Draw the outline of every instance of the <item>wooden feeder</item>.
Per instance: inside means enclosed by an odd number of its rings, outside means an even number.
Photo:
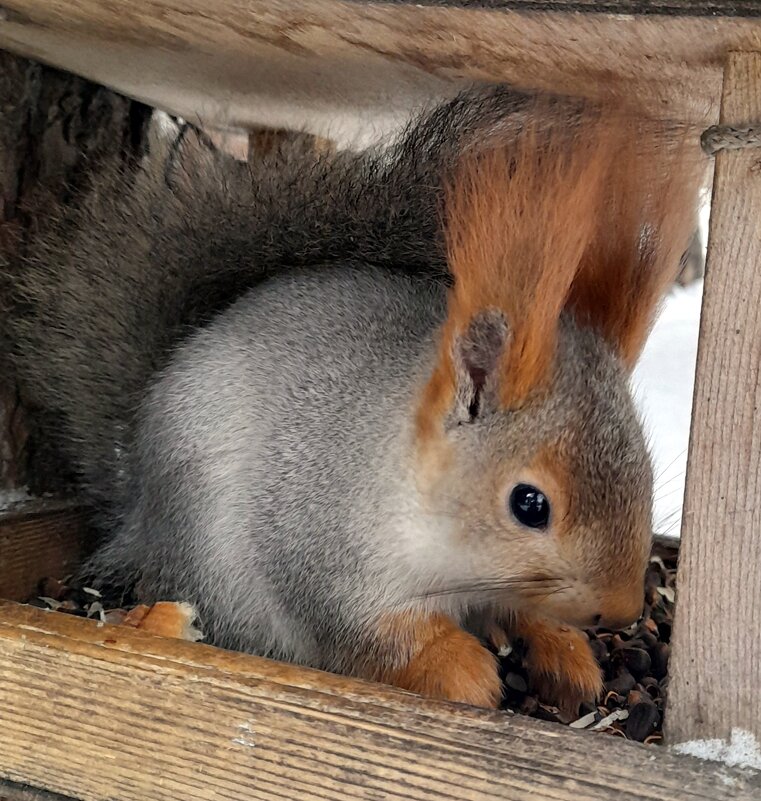
[[[761,776],[683,756],[667,748],[648,747],[515,716],[425,700],[399,690],[45,611],[13,603],[30,595],[41,575],[61,574],[89,547],[84,513],[71,503],[39,501],[0,517],[0,611],[0,781],[0,799],[69,798],[93,801],[341,800],[456,801],[491,799],[663,801],[761,799]],[[335,119],[350,114],[391,123],[424,99],[447,96],[473,79],[504,82],[601,97],[611,85],[643,100],[654,113],[705,125],[761,126],[761,3],[751,0],[450,0],[426,3],[349,0],[132,0],[4,0],[0,13],[0,48],[63,69],[194,122],[251,131],[254,148],[264,129],[308,129],[317,136],[332,136]],[[735,727],[761,737],[761,310],[761,153],[751,132],[740,133],[742,147],[717,151],[679,571],[679,593],[666,726],[669,742],[728,737]]]

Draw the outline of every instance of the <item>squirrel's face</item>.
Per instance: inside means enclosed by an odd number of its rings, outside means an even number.
[[[636,620],[643,607],[643,581],[651,540],[652,472],[642,432],[628,389],[628,376],[609,349],[590,332],[565,324],[549,389],[529,399],[518,409],[504,410],[490,398],[488,382],[482,387],[481,395],[465,404],[456,401],[434,448],[426,450],[422,486],[426,503],[453,523],[463,576],[456,590],[472,604],[523,610],[582,626],[600,623],[616,629]]]
[[[445,191],[444,240],[452,282],[433,369],[418,406],[416,429],[423,497],[437,515],[448,516],[459,538],[447,560],[461,581],[459,598],[471,589],[466,602],[522,607],[578,625],[602,621],[613,627],[635,620],[643,604],[643,582],[651,535],[651,470],[642,434],[628,391],[628,375],[643,345],[658,302],[675,275],[680,257],[693,230],[698,191],[705,168],[686,129],[682,133],[608,109],[601,115],[592,108],[568,115],[540,102],[510,142],[465,151]]]

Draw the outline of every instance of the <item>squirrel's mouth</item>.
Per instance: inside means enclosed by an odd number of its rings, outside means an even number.
[[[600,601],[597,593],[584,583],[578,580],[570,581],[566,580],[558,583],[556,588],[545,594],[531,592],[523,596],[522,600],[525,608],[538,616],[550,618],[560,623],[583,628],[599,625],[603,617]]]
[[[614,630],[626,628],[641,617],[644,605],[644,587],[640,582],[633,586],[625,584],[608,592],[600,592],[592,589],[581,582],[575,582],[542,599],[537,599],[533,606],[537,613],[569,625],[583,628],[601,626]]]

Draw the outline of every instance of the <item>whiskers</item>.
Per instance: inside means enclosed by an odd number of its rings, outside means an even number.
[[[571,585],[564,579],[543,575],[516,578],[489,578],[465,582],[442,587],[436,587],[414,596],[412,600],[452,598],[467,596],[469,601],[485,605],[500,600],[500,596],[518,596],[523,599],[540,600],[569,589]]]
[[[386,521],[395,524],[423,523],[421,536],[412,538],[406,545],[419,565],[422,558],[424,569],[411,568],[407,578],[409,582],[397,596],[397,607],[430,603],[431,608],[449,608],[454,609],[519,606],[523,603],[538,604],[545,599],[573,588],[575,582],[567,576],[562,577],[535,566],[533,570],[522,576],[485,576],[469,579],[463,578],[479,571],[477,558],[473,563],[469,550],[477,551],[482,535],[488,543],[492,529],[499,525],[499,521],[479,520],[461,499],[439,492],[436,497],[438,508],[396,509],[385,517]],[[471,539],[459,541],[461,535]],[[454,567],[462,561],[462,569]]]

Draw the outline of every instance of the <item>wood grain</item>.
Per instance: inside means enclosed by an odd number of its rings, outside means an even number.
[[[537,801],[674,801],[760,798],[761,779],[648,747],[500,713],[426,701],[402,691],[185,642],[164,640],[133,631],[12,604],[0,605],[0,777],[90,801],[194,801],[303,799],[307,801],[380,801],[485,801],[510,798]]]
[[[0,512],[0,598],[19,601],[28,599],[36,591],[40,578],[51,577],[62,579],[72,571],[87,551],[91,537],[85,525],[83,509],[73,502],[32,501],[9,512]]]
[[[749,730],[761,740],[761,480],[761,241],[761,149],[718,153],[716,162],[714,192],[709,236],[678,579],[679,594],[676,612],[667,726],[671,741],[728,736],[733,726]],[[761,121],[761,54],[732,54],[726,70],[721,117],[726,125]]]
[[[471,81],[496,80],[527,86],[599,96],[611,91],[641,100],[656,114],[704,123],[716,121],[723,63],[729,49],[761,49],[761,18],[728,15],[753,13],[753,3],[697,3],[705,16],[603,13],[587,14],[529,9],[592,7],[591,3],[512,4],[511,8],[462,7],[458,4],[376,3],[341,0],[248,0],[244,3],[220,0],[210,13],[206,0],[135,0],[127,14],[124,4],[99,0],[3,0],[5,20],[0,22],[0,46],[72,71],[205,126],[262,127],[308,130],[316,135],[360,144],[399,125],[416,105],[451,94]],[[671,5],[686,13],[687,3],[676,0]],[[595,6],[615,11],[616,3]]]

